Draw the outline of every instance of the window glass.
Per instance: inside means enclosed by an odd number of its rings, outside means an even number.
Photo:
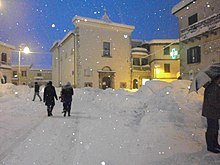
[[[170,55],[170,47],[165,47],[164,50],[164,55]]]
[[[6,64],[7,62],[7,54],[6,53],[2,53],[1,56],[1,60],[3,64]]]
[[[103,56],[110,56],[110,42],[103,42]]]
[[[170,64],[164,64],[164,71],[165,73],[169,73],[170,71]]]
[[[140,59],[138,58],[133,58],[133,65],[137,65],[140,66]]]
[[[142,65],[147,65],[148,64],[148,60],[149,59],[145,58],[140,59],[142,60]]]
[[[198,15],[196,14],[193,15],[188,18],[188,25],[191,25],[197,22],[198,20]]]
[[[26,71],[22,71],[22,75],[21,73],[22,77],[26,77],[27,76],[27,72]]]
[[[193,47],[187,50],[187,63],[189,64],[196,63],[200,63],[201,61],[201,50],[199,49],[202,49],[198,46],[194,47]]]

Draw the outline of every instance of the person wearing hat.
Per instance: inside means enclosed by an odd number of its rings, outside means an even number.
[[[70,82],[66,82],[68,83],[66,85],[62,87],[61,95],[60,98],[62,98],[63,106],[63,108],[64,118],[66,115],[67,112],[69,117],[70,115],[72,101],[72,97],[74,93],[72,86]]]

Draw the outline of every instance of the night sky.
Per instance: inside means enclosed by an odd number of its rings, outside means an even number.
[[[100,19],[102,16],[105,8],[112,22],[125,24],[135,26],[135,30],[132,34],[132,39],[146,40],[147,41],[154,39],[174,39],[178,38],[178,22],[176,17],[171,14],[171,10],[173,6],[180,2],[180,0],[0,0],[0,41],[8,43],[17,47],[22,43],[26,43],[32,52],[38,52],[30,55],[22,55],[22,64],[33,64],[33,68],[51,68],[51,55],[49,51],[54,41],[62,39],[68,32],[74,29],[74,25],[72,23],[72,18],[76,15],[89,18]],[[17,53],[13,53],[13,64],[17,64]]]

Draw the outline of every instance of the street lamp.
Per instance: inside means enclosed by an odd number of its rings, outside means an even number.
[[[29,47],[25,44],[21,44],[19,47],[19,49],[18,54],[19,52],[18,61],[18,85],[20,85],[21,69],[20,71],[21,58],[21,54],[22,52],[26,54],[29,54],[30,52],[30,51]]]

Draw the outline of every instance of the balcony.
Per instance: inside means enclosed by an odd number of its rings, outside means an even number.
[[[219,28],[220,28],[220,13],[216,14],[214,14],[211,16],[205,19],[201,20],[190,26],[184,29],[180,30],[180,41],[183,41],[188,40],[194,37],[200,39],[200,36],[203,36],[208,37],[208,34],[216,34],[215,30]]]
[[[148,50],[144,48],[138,47],[137,48],[133,48],[131,51],[131,53],[132,57],[137,56],[148,56],[149,54],[148,55]]]
[[[0,67],[3,68],[7,69],[11,69],[12,67],[10,62],[0,61]]]
[[[133,71],[150,71],[150,65],[145,65],[141,66],[133,65],[132,68]]]

